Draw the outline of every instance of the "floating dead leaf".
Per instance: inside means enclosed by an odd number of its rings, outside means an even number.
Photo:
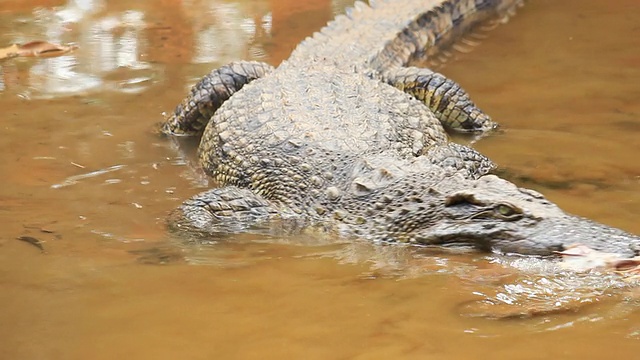
[[[19,46],[20,49],[19,56],[30,56],[47,57],[51,57],[63,55],[77,49],[77,46],[72,44],[70,45],[61,45],[53,44],[43,41],[33,41]]]
[[[8,47],[0,49],[0,60],[11,58],[19,56],[26,57],[52,57],[64,55],[78,48],[76,45],[60,45],[54,44],[44,41],[33,41],[25,44],[14,44]]]
[[[38,239],[34,237],[30,236],[21,236],[16,239],[25,242],[34,246],[40,250],[41,252],[45,252],[42,242]]]

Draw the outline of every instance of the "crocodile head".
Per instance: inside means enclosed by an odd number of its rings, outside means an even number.
[[[472,245],[483,250],[496,250],[500,252],[539,255],[549,255],[575,244],[583,244],[596,250],[633,256],[640,247],[640,237],[579,217],[568,214],[536,191],[520,188],[510,182],[493,175],[485,175],[475,180],[468,179],[452,178],[448,181],[441,181],[422,196],[425,202],[429,201],[436,204],[425,210],[429,215],[425,217],[414,212],[412,217],[407,210],[403,211],[411,218],[421,217],[427,221],[421,226],[412,225],[408,240],[415,243],[434,244],[451,244],[464,243]]]

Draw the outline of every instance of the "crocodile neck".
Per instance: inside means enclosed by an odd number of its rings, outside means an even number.
[[[309,67],[330,65],[335,68],[367,73],[382,73],[391,68],[405,65],[414,57],[425,58],[436,50],[445,47],[478,24],[489,20],[503,17],[523,0],[388,0],[372,1],[370,6],[360,2],[347,10],[345,15],[339,15],[318,32],[299,44],[290,57],[283,65]]]

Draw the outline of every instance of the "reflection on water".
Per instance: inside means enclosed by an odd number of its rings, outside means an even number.
[[[249,46],[249,54],[245,50],[247,45],[255,41],[255,37],[259,34],[268,34],[271,28],[271,15],[266,13],[260,17],[258,14],[245,14],[237,4],[210,2],[200,15],[206,16],[207,20],[199,19],[205,22],[197,32],[195,36],[194,46],[195,52],[192,62],[197,63],[215,63],[220,62],[229,57],[236,58],[246,58],[248,54],[253,58],[258,59],[264,57],[264,53],[259,47]],[[251,15],[256,16],[255,20]]]
[[[48,41],[52,43],[76,43],[80,49],[69,55],[27,64],[28,76],[11,79],[11,73],[26,71],[9,65],[0,65],[0,90],[22,89],[24,97],[44,97],[80,94],[91,90],[96,91],[113,90],[128,93],[143,91],[154,84],[155,80],[164,69],[155,59],[149,57],[150,47],[160,45],[149,43],[147,36],[149,31],[172,30],[173,26],[185,24],[161,23],[148,18],[143,11],[130,9],[119,11],[110,11],[102,1],[78,0],[69,2],[64,6],[48,9],[37,8],[20,20],[28,29],[28,33],[8,30],[0,39],[4,44],[23,43],[35,39]],[[219,1],[194,1],[182,2],[177,10],[185,15],[184,22],[191,23],[193,38],[179,39],[185,44],[192,41],[194,52],[191,59],[183,59],[195,64],[209,64],[244,58],[260,59],[266,57],[259,40],[270,35],[272,25],[271,14],[265,6],[252,7],[248,4]]]
[[[350,1],[209,0],[103,1],[9,0],[0,10],[0,46],[37,40],[79,44],[77,52],[51,59],[14,59],[0,63],[0,175],[0,324],[11,324],[0,328],[0,357],[9,359],[216,358],[436,358],[599,358],[612,355],[636,357],[640,336],[639,287],[611,274],[563,272],[553,262],[440,249],[379,246],[325,236],[237,236],[192,244],[172,237],[163,224],[168,212],[184,199],[211,185],[193,163],[193,149],[156,135],[154,127],[198,77],[230,60],[245,59],[279,63],[300,40],[313,32]],[[536,188],[568,210],[639,234],[640,175],[637,163],[640,110],[638,103],[638,47],[634,42],[640,9],[636,0],[616,2],[531,0],[507,25],[498,28],[470,54],[461,54],[441,71],[459,81],[504,127],[504,132],[475,143],[520,184]]]
[[[74,70],[77,63],[72,55],[68,55],[52,59],[44,63],[32,67],[29,73],[29,86],[37,89],[36,94],[40,93],[48,95],[69,95],[82,92],[96,87],[100,85],[101,81],[99,77],[78,72]]]

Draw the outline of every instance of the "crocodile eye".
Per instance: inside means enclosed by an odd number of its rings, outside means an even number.
[[[520,215],[520,211],[516,208],[511,205],[502,203],[504,204],[498,204],[494,209],[495,212],[500,216],[506,218],[514,218],[517,216],[515,215]]]

